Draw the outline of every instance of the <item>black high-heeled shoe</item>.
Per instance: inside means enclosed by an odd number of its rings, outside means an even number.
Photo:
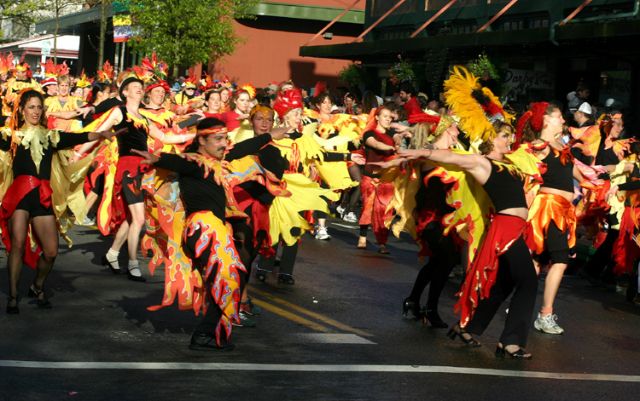
[[[103,265],[109,267],[109,268],[113,274],[120,274],[121,270],[119,267],[114,267],[113,262],[111,262],[108,260],[106,255],[104,255],[102,261]]]
[[[462,342],[466,345],[470,347],[480,347],[481,343],[473,337],[467,332],[458,325],[460,324],[456,324],[448,331],[447,335],[451,340],[455,340],[458,336]],[[466,334],[469,337],[465,337]]]
[[[259,281],[264,282],[266,281],[267,274],[273,273],[271,272],[273,271],[257,267],[256,270],[256,277]]]
[[[278,283],[290,285],[294,285],[295,284],[295,280],[293,276],[291,274],[281,273],[279,274],[278,275]]]
[[[7,304],[6,311],[7,314],[19,314],[18,299],[17,297],[13,297],[9,296],[7,300]],[[11,303],[16,303],[12,306]]]
[[[406,298],[403,302],[402,309],[403,318],[416,320],[420,319],[421,315],[419,304],[410,298]]]
[[[31,298],[36,298],[36,303],[39,309],[51,309],[52,305],[49,301],[44,294],[44,289],[39,289],[33,284],[29,287],[28,296]]]
[[[505,347],[498,344],[496,348],[495,354],[497,358],[504,358],[508,355],[510,358],[514,359],[527,360],[532,359],[532,354],[523,349],[519,347],[515,352],[509,352]]]
[[[430,325],[431,327],[436,328],[448,328],[448,324],[442,320],[437,311],[435,310],[426,310],[423,314]]]

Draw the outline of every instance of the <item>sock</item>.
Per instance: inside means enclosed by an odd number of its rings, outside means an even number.
[[[118,260],[119,251],[116,251],[110,248],[107,253],[106,255],[106,259],[111,265],[114,269],[119,269],[119,265]]]
[[[553,308],[551,307],[547,307],[549,308],[542,307],[540,311],[540,315],[543,316],[549,315],[553,313]]]
[[[141,272],[139,268],[139,265],[137,260],[129,260],[128,267],[128,269],[131,275],[136,277],[140,277],[142,276]]]

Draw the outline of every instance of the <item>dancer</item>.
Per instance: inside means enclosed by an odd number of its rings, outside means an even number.
[[[568,265],[570,249],[575,246],[576,215],[573,203],[574,195],[574,176],[579,178],[580,174],[574,164],[570,149],[561,142],[564,120],[559,106],[544,102],[533,103],[518,121],[518,136],[522,137],[523,141],[532,144],[536,155],[546,166],[542,175],[543,182],[530,208],[528,219],[529,225],[526,236],[528,245],[535,256],[535,260],[538,265],[544,265],[548,260],[551,264],[545,280],[545,287],[542,307],[534,323],[535,329],[548,334],[562,334],[565,330],[557,324],[557,316],[553,314],[553,305],[564,273]]]
[[[447,183],[441,170],[429,163],[424,163],[416,167],[422,170],[423,182],[416,194],[416,237],[421,247],[420,255],[428,255],[429,259],[419,272],[409,296],[403,302],[403,316],[415,319],[426,319],[433,328],[448,328],[447,324],[443,321],[438,312],[438,301],[453,268],[460,260],[460,250],[453,231],[447,232],[443,219],[455,209],[447,205],[446,196],[453,184]],[[439,117],[423,114],[423,118],[412,128],[412,149],[452,149],[456,143],[459,132],[452,118],[448,116]],[[424,311],[420,309],[420,299],[425,287],[430,284],[426,307]]]
[[[246,269],[241,261],[237,248],[238,242],[233,240],[233,233],[227,222],[225,211],[232,196],[223,174],[222,160],[231,161],[257,152],[272,140],[283,137],[284,129],[268,135],[263,135],[238,143],[227,153],[228,139],[224,122],[214,118],[205,118],[197,124],[197,139],[192,143],[197,153],[190,153],[184,158],[177,155],[164,153],[160,156],[137,150],[132,151],[143,158],[145,163],[179,173],[180,192],[187,214],[182,245],[198,273],[187,284],[191,289],[195,289],[198,295],[194,301],[194,309],[198,312],[203,312],[204,316],[192,335],[190,349],[232,349],[231,338],[232,324],[238,321],[238,304],[246,279]]]
[[[144,225],[144,197],[141,187],[144,166],[140,165],[141,158],[132,150],[148,151],[148,136],[167,144],[183,143],[194,138],[195,134],[166,135],[139,113],[143,93],[143,81],[135,74],[124,79],[120,87],[120,96],[126,100],[125,104],[113,109],[100,126],[101,131],[112,128],[121,129],[127,128],[125,133],[117,137],[117,167],[115,178],[111,177],[105,179],[105,192],[99,207],[98,226],[104,235],[116,231],[114,240],[104,259],[104,263],[116,274],[120,272],[118,257],[120,249],[127,241],[129,261],[127,271],[128,278],[134,281],[146,281],[140,272],[137,254],[140,234]]]
[[[44,115],[43,95],[34,89],[27,89],[19,92],[15,102],[15,109],[8,126],[3,128],[0,137],[0,150],[11,152],[13,180],[2,200],[0,211],[0,219],[2,238],[8,253],[9,295],[7,314],[19,314],[18,299],[18,283],[23,262],[36,270],[36,277],[29,290],[29,296],[36,298],[38,308],[52,308],[45,294],[44,286],[58,253],[58,231],[52,203],[52,194],[57,188],[57,180],[51,180],[52,176],[54,153],[88,141],[110,138],[115,133],[99,132],[76,134],[47,130]]]

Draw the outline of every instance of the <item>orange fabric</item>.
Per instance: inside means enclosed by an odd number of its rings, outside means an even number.
[[[393,210],[386,210],[393,196],[394,188],[392,183],[379,181],[380,179],[367,176],[362,176],[361,189],[363,207],[359,223],[361,225],[372,225],[372,229],[379,245],[386,244],[388,238],[389,230],[383,222],[390,221],[393,214]]]
[[[636,235],[638,228],[638,218],[640,215],[640,208],[626,207],[621,220],[619,231],[619,235],[614,244],[613,248],[616,252],[613,252],[613,258],[615,265],[612,272],[616,275],[630,274],[633,273],[634,261],[640,258],[640,250]]]
[[[455,312],[460,312],[460,326],[465,328],[473,316],[480,301],[489,297],[491,288],[497,279],[499,256],[505,253],[510,247],[523,233],[527,224],[525,220],[519,217],[501,214],[497,214],[493,217],[491,224],[475,259],[467,271],[461,291],[457,294],[459,299],[454,308]]]
[[[9,229],[9,220],[24,197],[33,190],[39,187],[39,191],[40,203],[46,207],[50,207],[52,203],[51,197],[53,192],[48,180],[41,180],[34,176],[20,175],[13,180],[4,197],[0,206],[0,228],[2,240],[8,253],[11,249],[11,241]],[[35,268],[42,251],[39,244],[29,228],[23,256],[24,263],[31,268]]]
[[[555,223],[559,230],[568,235],[568,244],[570,248],[576,245],[576,219],[575,208],[573,204],[561,196],[556,194],[539,193],[534,200],[529,210],[528,225],[525,237],[528,246],[534,254],[542,254],[545,248],[545,240],[550,222]]]

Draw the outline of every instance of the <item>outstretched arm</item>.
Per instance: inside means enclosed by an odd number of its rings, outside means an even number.
[[[491,173],[491,165],[488,159],[480,155],[474,154],[461,154],[453,152],[450,150],[413,149],[411,150],[399,150],[398,155],[406,159],[412,160],[419,159],[427,159],[442,164],[447,164],[456,166],[470,173],[480,184],[484,184],[488,179]]]

